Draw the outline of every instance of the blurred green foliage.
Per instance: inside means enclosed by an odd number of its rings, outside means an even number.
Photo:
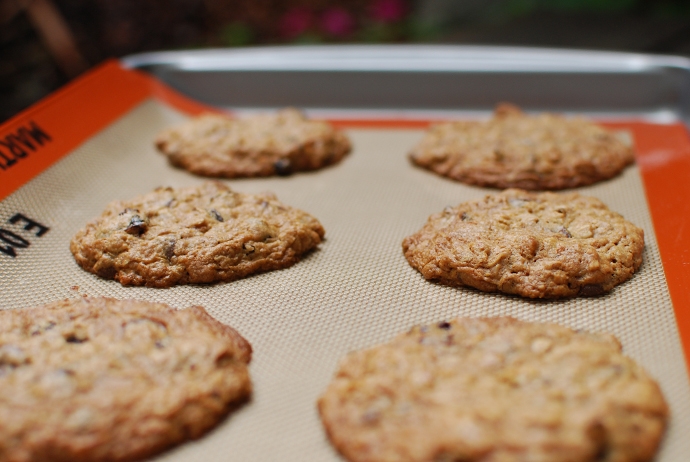
[[[255,42],[256,39],[254,30],[248,25],[241,22],[233,22],[221,28],[219,35],[221,44],[225,46],[232,47],[246,46]]]
[[[459,9],[466,12],[458,15],[458,7],[464,0],[450,0],[445,3],[449,13],[429,19],[419,14],[424,8],[425,0],[349,0],[337,2],[329,0],[278,0],[264,3],[253,0],[234,0],[247,8],[225,8],[215,7],[219,13],[217,35],[209,42],[224,46],[244,46],[256,44],[281,43],[305,44],[350,42],[379,43],[412,42],[426,42],[439,40],[447,33],[470,24],[501,23],[522,17],[542,13],[605,16],[617,15],[668,18],[690,17],[690,0],[495,0],[484,3],[467,1],[468,7]],[[324,15],[330,10],[339,9],[341,15],[346,15],[351,27],[343,27],[340,33],[328,32],[324,26]],[[387,19],[381,14],[393,14]]]
[[[665,16],[690,15],[690,1],[686,0],[505,0],[498,5],[493,12],[507,16],[518,16],[532,13],[539,10],[544,11],[557,11],[561,12],[605,14],[618,13],[641,14],[659,16]]]

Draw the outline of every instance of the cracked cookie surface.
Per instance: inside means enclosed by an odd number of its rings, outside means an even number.
[[[583,118],[567,118],[552,114],[528,115],[511,105],[499,105],[492,119],[484,122],[464,121],[438,124],[431,127],[422,141],[410,154],[411,161],[417,165],[449,178],[469,184],[499,188],[519,188],[531,190],[555,190],[587,185],[614,177],[635,160],[633,149],[614,133]]]
[[[622,354],[619,342],[611,335],[575,331],[556,324],[529,323],[510,318],[459,318],[448,322],[416,327],[385,344],[348,354],[341,362],[333,380],[318,401],[320,415],[331,442],[350,462],[429,462],[434,461],[493,462],[642,462],[652,460],[663,435],[668,415],[668,407],[657,383],[633,360]]]
[[[232,119],[224,115],[207,114],[192,119],[178,126],[163,131],[156,137],[155,144],[159,151],[166,155],[172,164],[202,176],[234,178],[241,177],[284,176],[294,172],[315,170],[339,162],[351,149],[351,143],[343,133],[324,121],[308,120],[299,110],[288,108],[273,114],[261,114],[239,119]]]
[[[130,461],[147,457],[186,440],[198,438],[215,425],[232,409],[249,398],[252,389],[247,366],[251,358],[251,346],[238,332],[214,319],[198,306],[177,310],[161,303],[103,298],[79,298],[52,303],[41,307],[0,311],[0,462],[65,461]]]
[[[235,280],[256,273],[285,268],[292,265],[321,242],[325,232],[318,220],[303,211],[282,204],[272,193],[246,194],[235,192],[220,182],[209,181],[195,187],[179,188],[159,188],[152,192],[129,201],[117,201],[110,203],[100,217],[89,223],[73,237],[70,248],[78,264],[86,270],[106,279],[114,279],[124,285],[168,287],[178,284],[193,284]]]
[[[454,286],[469,286],[487,292],[497,291],[532,298],[549,298],[600,295],[632,277],[641,264],[644,245],[644,234],[642,230],[608,208],[598,199],[573,193],[534,193],[512,188],[500,193],[445,209],[440,213],[432,215],[420,231],[404,239],[403,251],[410,265],[421,273],[426,279]]]

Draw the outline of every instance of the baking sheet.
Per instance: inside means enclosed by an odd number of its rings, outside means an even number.
[[[659,381],[673,413],[658,461],[684,461],[690,449],[690,387],[672,306],[638,167],[632,166],[616,179],[577,190],[597,197],[646,231],[644,261],[639,273],[604,297],[551,301],[535,301],[431,284],[408,265],[401,251],[401,240],[422,226],[428,215],[463,201],[478,198],[493,191],[452,182],[410,165],[405,154],[423,136],[420,128],[382,128],[372,124],[347,129],[355,150],[341,163],[325,170],[288,177],[226,181],[232,188],[242,192],[274,191],[280,200],[315,215],[326,228],[326,240],[318,250],[293,267],[226,284],[175,287],[170,289],[128,288],[81,271],[69,252],[69,239],[85,222],[98,215],[108,202],[147,192],[158,186],[188,186],[204,180],[169,166],[151,142],[158,131],[189,116],[157,99],[147,99],[116,120],[0,203],[0,221],[20,213],[50,228],[42,237],[31,237],[31,246],[17,250],[17,257],[0,260],[0,290],[3,308],[20,308],[83,294],[162,301],[181,308],[194,304],[204,305],[214,317],[236,328],[252,343],[255,353],[250,369],[255,389],[253,399],[204,438],[169,451],[154,460],[176,461],[267,460],[304,461],[340,460],[327,443],[314,404],[333,374],[339,358],[349,351],[382,342],[413,325],[464,316],[509,315],[528,320],[559,322],[570,327],[615,333],[622,341],[625,352],[641,363]]]
[[[524,108],[595,115],[602,117],[642,118],[659,122],[690,121],[690,58],[614,52],[516,47],[434,45],[356,45],[316,46],[283,46],[147,53],[128,57],[123,60],[125,66],[146,71],[172,87],[194,99],[218,107],[235,109],[268,108],[296,105],[327,113],[335,110],[357,115],[365,111],[396,117],[433,117],[491,111],[498,101],[509,101]]]

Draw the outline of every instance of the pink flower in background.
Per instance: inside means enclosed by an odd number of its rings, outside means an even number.
[[[280,31],[283,36],[289,38],[294,38],[304,33],[312,26],[313,20],[313,15],[309,10],[302,8],[295,8],[288,11],[280,20]]]
[[[355,22],[351,14],[345,9],[338,7],[334,7],[325,11],[321,17],[320,25],[323,31],[333,36],[340,37],[349,35],[354,29]]]
[[[403,18],[405,14],[405,5],[404,0],[378,0],[372,3],[370,11],[372,18],[377,21],[380,22],[388,23],[397,21]]]

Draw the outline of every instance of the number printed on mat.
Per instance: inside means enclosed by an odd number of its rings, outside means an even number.
[[[6,224],[0,227],[0,256],[5,255],[13,258],[17,257],[17,251],[29,247],[31,243],[32,238],[38,237],[42,237],[50,228],[27,216],[21,213],[15,213],[12,217],[7,220]]]

